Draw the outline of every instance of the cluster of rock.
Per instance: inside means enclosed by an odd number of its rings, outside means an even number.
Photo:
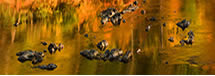
[[[105,52],[104,50],[107,48],[108,44],[109,43],[105,40],[103,40],[97,44],[97,46],[101,51],[104,51],[104,52],[105,53],[102,53],[93,49],[89,50],[85,50],[80,52],[80,56],[81,55],[86,58],[90,60],[97,59],[95,60],[99,60],[108,61],[106,60],[113,61],[118,61],[122,62],[127,63],[132,60],[132,55],[134,54],[130,51],[129,50],[124,53],[123,54],[123,50],[121,49],[116,49],[116,48],[111,50],[110,52],[110,50],[106,50]]]
[[[192,45],[194,40],[194,33],[190,30],[187,35],[188,35],[188,39],[187,40],[183,39],[180,41],[181,46],[184,46],[184,44],[188,45]],[[188,29],[188,27],[190,24],[190,22],[185,19],[183,20],[182,21],[177,23],[176,25],[182,29],[184,31],[187,27]],[[171,42],[174,42],[174,38],[172,37],[171,36],[168,40]],[[186,38],[186,37],[185,36],[185,38]]]
[[[43,61],[44,53],[43,52],[39,52],[30,50],[25,50],[27,51],[23,51],[16,53],[16,56],[20,56],[18,57],[18,61],[22,62],[22,63],[26,61],[32,61],[32,64],[36,64],[42,62]]]
[[[136,11],[135,10],[139,7],[137,6],[138,2],[136,1],[134,1],[132,5],[131,3],[127,8],[120,12],[114,8],[107,8],[107,9],[102,11],[100,14],[101,20],[101,24],[105,24],[110,21],[111,21],[111,23],[115,26],[119,26],[119,24],[120,26],[122,19],[125,24],[125,20],[123,20],[123,14],[130,12]]]
[[[23,51],[16,53],[16,56],[20,56],[18,58],[18,62],[19,60],[22,64],[23,63],[27,61],[31,61],[33,65],[34,64],[37,64],[42,62],[45,55],[44,53],[47,51],[45,49],[43,52],[39,52],[30,50],[26,50],[24,51]],[[56,52],[57,50],[60,51],[64,48],[64,45],[61,43],[60,42],[58,46],[54,43],[50,43],[48,47],[49,53],[51,54]],[[46,65],[39,66],[41,65],[37,66],[36,66],[32,68],[37,68],[49,70],[53,70],[58,67],[57,66],[56,64],[51,64],[53,63]],[[45,46],[49,43],[44,42],[42,42],[40,43]]]

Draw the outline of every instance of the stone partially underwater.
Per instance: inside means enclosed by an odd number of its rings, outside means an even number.
[[[18,57],[18,61],[19,61],[23,63],[26,61],[32,61],[32,65],[33,64],[41,63],[43,61],[44,53],[43,52],[39,52],[30,50],[25,50],[27,51],[23,51],[16,53],[16,56],[20,56]]]
[[[49,71],[56,69],[57,67],[57,65],[55,64],[49,63],[51,64],[45,65],[40,65],[32,67],[33,68],[38,68],[44,70],[51,70]]]
[[[93,49],[89,50],[84,50],[80,52],[80,56],[81,55],[86,58],[90,60],[97,59],[95,60],[99,60],[108,61],[106,60],[113,61],[118,61],[122,62],[127,63],[131,60],[132,56],[133,55],[131,51],[127,51],[124,55],[123,52],[123,50],[121,49],[112,49],[111,51],[107,50],[103,53],[95,50]],[[101,50],[99,51],[104,51],[107,47],[108,46],[108,42],[105,40],[103,40],[97,44],[97,48]]]
[[[120,26],[122,19],[124,24],[125,22],[125,20],[123,18],[123,14],[131,12],[133,12],[138,9],[138,5],[137,7],[138,2],[136,1],[134,1],[133,4],[131,4],[125,9],[120,12],[116,9],[114,8],[107,8],[107,9],[102,11],[100,14],[101,20],[101,24],[103,24],[103,25],[107,23],[107,22],[111,22],[114,26],[119,26],[119,24]]]

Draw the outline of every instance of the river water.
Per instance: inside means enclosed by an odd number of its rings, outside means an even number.
[[[215,11],[214,0],[146,0],[146,3],[142,3],[142,1],[138,0],[140,8],[134,12],[127,14],[123,16],[127,23],[123,23],[118,27],[114,27],[110,22],[101,28],[100,19],[97,15],[96,17],[97,12],[110,7],[107,3],[94,4],[93,1],[97,1],[95,0],[89,1],[83,0],[80,7],[75,9],[78,11],[73,15],[79,19],[75,23],[67,24],[58,24],[58,22],[50,23],[52,21],[41,21],[36,23],[28,24],[23,23],[23,24],[17,27],[12,26],[12,23],[4,24],[1,21],[0,34],[0,68],[0,74],[16,74],[20,75],[33,74],[56,74],[71,75],[84,74],[92,75],[96,74],[101,75],[125,75],[130,74],[134,75],[163,74],[180,74],[184,75],[191,74],[215,74],[215,53],[214,48],[215,34],[214,32],[215,28],[214,24],[215,18]],[[94,49],[98,50],[95,45],[102,40],[107,40],[109,43],[108,49],[117,48],[121,48],[125,51],[130,50],[134,52],[138,49],[142,49],[142,54],[134,54],[132,61],[126,64],[125,63],[93,60],[88,60],[80,55],[80,51],[87,49]],[[33,66],[30,62],[20,63],[17,59],[16,53],[25,50],[30,49],[39,51],[43,51],[46,47],[40,44],[41,41],[60,43],[63,43],[65,47],[62,51],[52,55],[48,53],[45,54],[46,56],[41,64],[55,63],[59,67],[53,71],[48,71],[37,69],[32,69],[31,66]],[[182,47],[179,46],[179,40],[185,36],[191,29],[194,33],[195,37],[193,45],[186,45]],[[184,19],[191,21],[191,24],[184,32],[176,26],[176,23]],[[152,25],[150,32],[145,32],[145,27],[150,24]],[[170,36],[175,38],[175,42],[171,43],[167,40]],[[193,57],[196,65],[186,61]],[[157,20],[153,22],[147,20],[151,17],[155,17]],[[143,15],[139,12],[143,9],[147,12]],[[88,34],[90,37],[84,37],[84,34]],[[161,26],[166,22],[166,27]],[[106,7],[100,7],[106,4]],[[81,27],[74,28],[78,25]],[[4,13],[11,13],[10,11]],[[56,21],[62,21],[61,19]]]

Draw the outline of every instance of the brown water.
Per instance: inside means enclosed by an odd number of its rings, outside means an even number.
[[[178,74],[215,74],[215,51],[212,49],[215,47],[214,40],[215,35],[214,31],[215,29],[214,24],[215,17],[214,13],[215,5],[215,0],[149,0],[144,4],[139,0],[139,4],[140,8],[136,11],[132,13],[124,15],[126,22],[120,25],[120,27],[113,27],[111,23],[109,23],[101,29],[100,18],[96,16],[98,12],[109,7],[114,7],[123,8],[124,6],[121,0],[116,5],[112,6],[107,3],[96,3],[99,2],[95,0],[89,1],[83,0],[80,7],[75,9],[78,11],[73,15],[77,18],[76,23],[67,24],[57,24],[63,21],[60,19],[53,23],[49,23],[53,21],[41,21],[36,23],[28,24],[23,23],[23,24],[17,27],[12,26],[13,22],[6,22],[9,24],[0,23],[1,27],[0,28],[0,61],[0,74],[71,74],[69,75],[78,74],[114,74]],[[87,49],[94,49],[98,50],[95,45],[102,40],[106,40],[110,43],[108,49],[117,48],[122,48],[124,51],[129,50],[136,51],[139,47],[145,52],[138,55],[134,54],[133,60],[126,64],[118,62],[101,61],[93,60],[88,60],[80,55],[80,51]],[[28,49],[42,51],[47,48],[39,43],[43,41],[59,43],[63,43],[65,47],[62,51],[52,55],[47,53],[42,64],[54,63],[58,65],[58,68],[53,71],[46,71],[38,69],[32,69],[31,66],[33,66],[30,62],[20,63],[17,59],[16,52]],[[174,46],[179,44],[179,40],[191,30],[195,33],[195,40],[193,46],[176,47]],[[176,23],[185,18],[192,21],[190,27],[183,31],[180,28],[178,34]],[[190,64],[187,60],[194,56],[198,57],[194,60],[199,64]],[[153,16],[159,20],[155,22],[151,22],[146,19]],[[148,24],[152,25],[150,32],[145,32],[145,29]],[[171,36],[175,37],[175,42],[171,43],[167,40]],[[147,10],[145,15],[139,14],[142,9]],[[6,11],[5,13],[13,14],[13,11]],[[84,37],[85,33],[89,34],[88,38]],[[166,27],[161,26],[166,21]],[[160,18],[164,16],[164,20]],[[164,63],[168,62],[168,64]]]

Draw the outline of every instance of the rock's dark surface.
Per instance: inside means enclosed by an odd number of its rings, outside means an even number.
[[[56,44],[54,43],[50,43],[49,47],[48,45],[48,50],[50,54],[51,54],[56,52],[58,48]]]
[[[22,63],[26,61],[32,61],[32,64],[36,64],[42,62],[43,60],[44,54],[42,52],[38,52],[30,50],[25,50],[27,51],[22,51],[15,54],[18,56],[19,56],[18,59],[18,61],[22,62]]]
[[[53,70],[57,68],[57,65],[55,64],[51,64],[53,63],[46,65],[41,65],[33,67],[34,68],[39,68],[43,70]]]
[[[108,46],[108,42],[105,40],[101,40],[103,41],[100,41],[97,45],[98,48],[102,51],[104,51]]]
[[[184,31],[187,27],[188,29],[188,27],[190,24],[190,22],[185,19],[183,20],[182,21],[177,23],[176,25],[182,29]]]

